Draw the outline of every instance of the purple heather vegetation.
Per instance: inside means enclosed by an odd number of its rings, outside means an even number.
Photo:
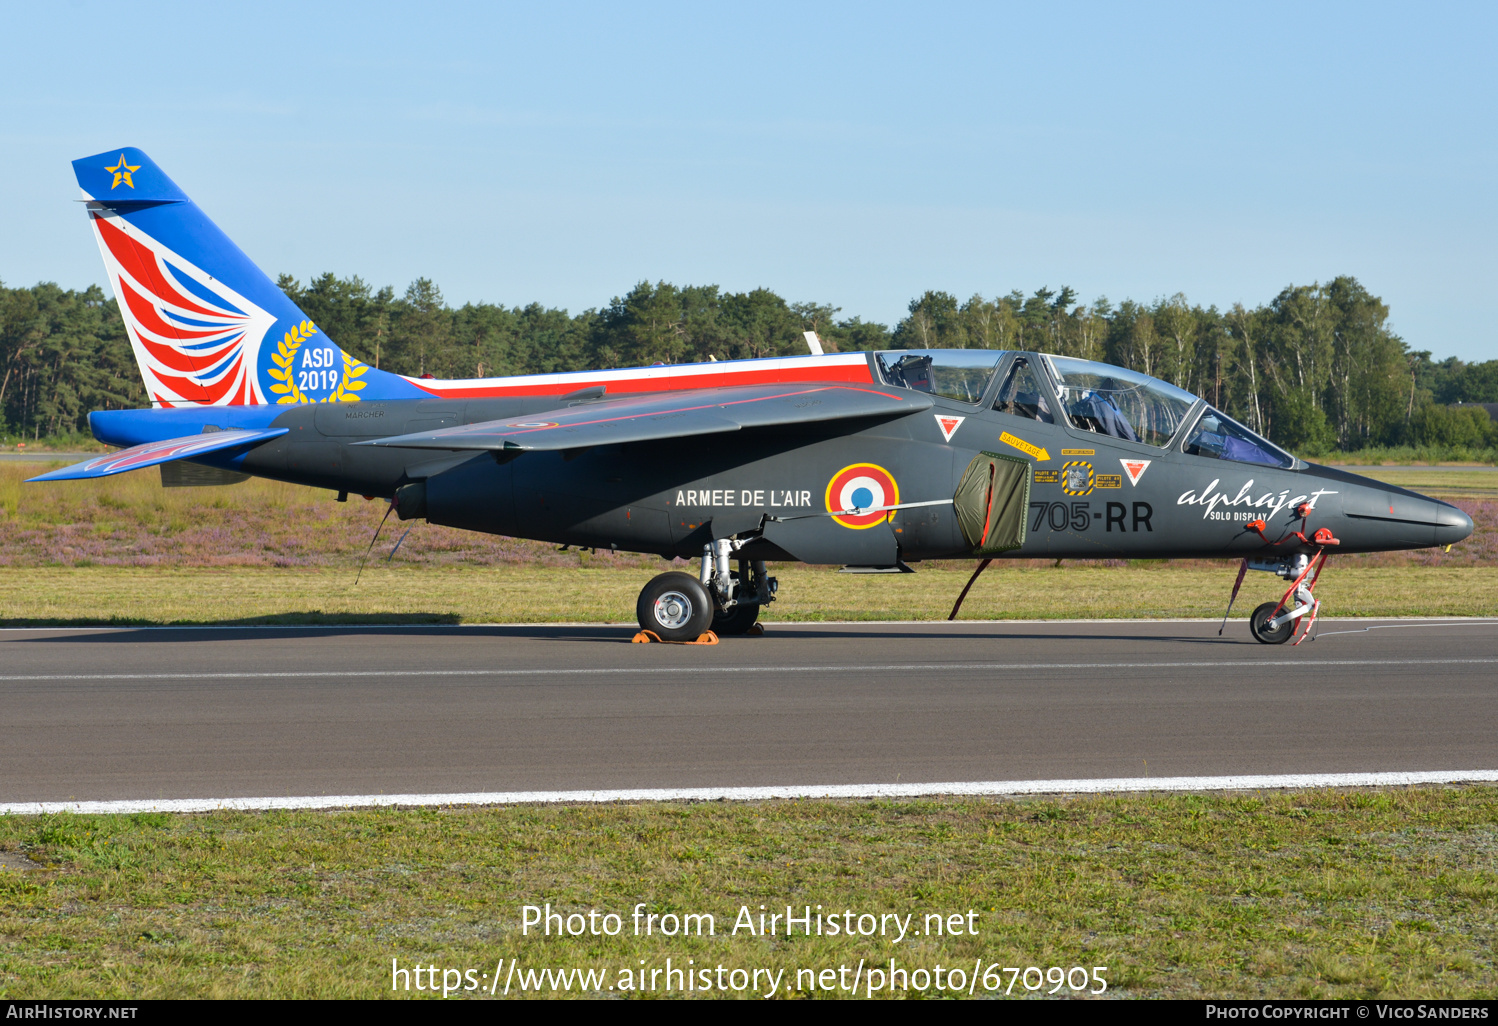
[[[226,488],[163,490],[154,478],[141,474],[103,482],[8,486],[16,482],[0,480],[0,566],[81,565],[203,567],[236,566],[293,567],[346,567],[358,564],[386,508],[384,501],[335,503],[331,493],[270,482],[251,482]],[[385,559],[404,531],[411,529],[392,561],[403,565],[544,566],[660,566],[660,557],[571,550],[561,553],[551,544],[484,535],[391,517],[369,557],[371,565]]]
[[[1474,533],[1464,541],[1453,545],[1449,554],[1438,547],[1397,553],[1384,553],[1344,557],[1349,565],[1391,566],[1412,564],[1423,566],[1498,566],[1498,499],[1467,499],[1455,498],[1447,500],[1470,516],[1474,523]]]

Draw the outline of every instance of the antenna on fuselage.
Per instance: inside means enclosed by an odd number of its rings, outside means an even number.
[[[378,525],[364,556],[361,560],[354,584],[356,587],[362,575],[362,571],[373,548],[388,518],[397,508],[396,500],[393,496],[385,513]],[[391,551],[392,558],[395,551]],[[401,540],[405,539],[403,534]],[[399,540],[396,545],[399,546]]]
[[[824,355],[823,347],[820,339],[815,331],[805,331],[803,335],[808,345],[812,355]]]

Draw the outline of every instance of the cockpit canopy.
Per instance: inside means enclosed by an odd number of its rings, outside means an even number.
[[[1157,447],[1167,446],[1198,399],[1190,393],[1141,373],[1105,364],[1058,356],[1045,357],[1053,371],[1062,408],[1075,427]]]
[[[1292,468],[1295,463],[1295,458],[1214,408],[1207,407],[1186,438],[1183,449],[1188,454],[1239,462],[1286,468]]]
[[[1103,363],[1053,355],[1029,356],[1020,353],[1011,363],[993,401],[994,411],[1051,423],[1060,418],[1074,428],[1163,449],[1178,439],[1181,451],[1189,455],[1284,468],[1294,467],[1295,458],[1189,392],[1145,374]],[[886,351],[873,354],[884,382],[975,405],[981,403],[1006,352],[980,349],[922,349]],[[1055,410],[1043,378],[1048,378],[1059,406]]]
[[[981,401],[991,378],[1005,352],[983,349],[959,350],[900,350],[875,353],[881,374],[887,384],[918,390],[962,402],[975,404]]]

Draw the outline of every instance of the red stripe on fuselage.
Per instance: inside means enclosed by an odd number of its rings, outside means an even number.
[[[626,370],[580,374],[568,380],[543,383],[506,385],[503,379],[497,379],[494,384],[470,385],[448,388],[435,387],[435,383],[409,378],[410,383],[438,398],[499,398],[560,395],[602,385],[606,387],[608,396],[742,385],[815,382],[843,382],[869,384],[872,380],[866,363],[835,364],[828,362],[811,363],[809,357],[807,365],[769,369],[747,367],[743,370],[708,370],[695,374],[625,377]]]
[[[564,424],[533,428],[518,428],[505,433],[516,436],[559,429],[564,430],[585,426],[613,423],[640,418],[655,418],[677,413],[693,412],[708,409],[716,409],[812,394],[834,388],[845,388],[841,384],[821,387],[801,389],[774,395],[724,401],[716,401],[695,405],[665,409],[654,409],[647,412],[624,412],[614,416],[600,417],[589,420],[570,421]],[[900,402],[901,398],[871,389],[855,389],[862,392],[888,398],[893,402]]]

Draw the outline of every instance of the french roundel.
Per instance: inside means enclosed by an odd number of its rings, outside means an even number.
[[[833,519],[848,528],[865,529],[885,521],[891,514],[888,510],[880,508],[899,504],[897,483],[889,472],[880,466],[868,463],[860,463],[843,468],[830,480],[826,493],[826,507],[829,513],[837,514],[841,511],[855,509],[875,511],[858,514],[835,515]]]

